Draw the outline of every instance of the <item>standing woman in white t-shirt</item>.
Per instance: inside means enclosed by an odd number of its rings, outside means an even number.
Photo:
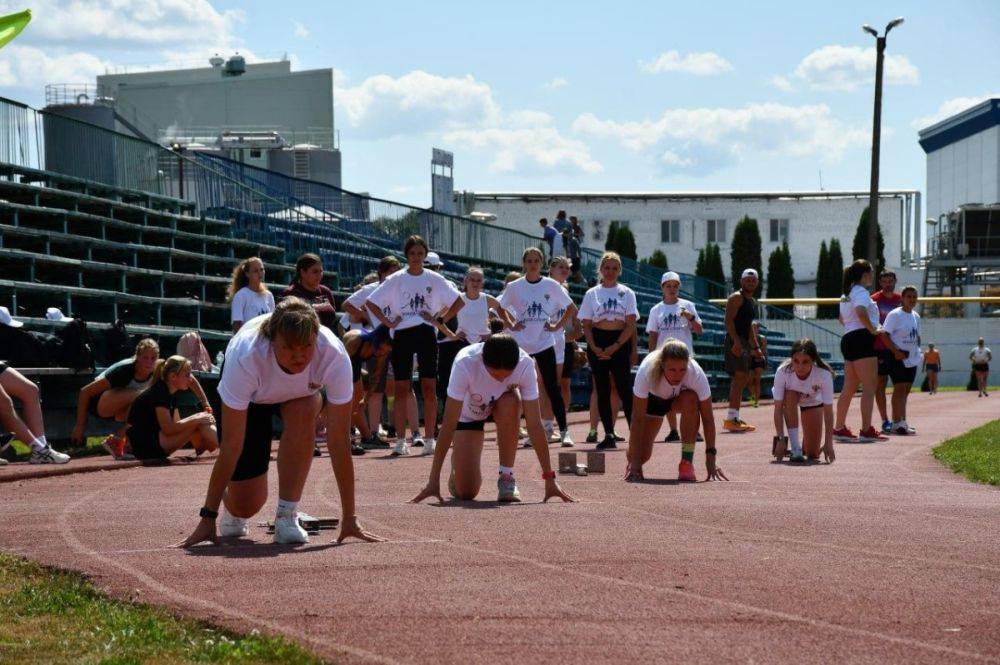
[[[465,305],[458,290],[442,275],[424,268],[424,261],[429,250],[426,241],[419,236],[409,236],[404,246],[407,268],[391,275],[369,295],[366,305],[370,314],[393,332],[393,346],[391,357],[394,379],[394,393],[393,416],[397,439],[394,450],[394,455],[409,455],[409,448],[405,436],[407,398],[412,386],[413,360],[416,353],[423,399],[425,435],[424,454],[433,454],[437,421],[437,398],[436,394],[438,351],[435,326],[431,322],[439,312],[444,311],[439,320],[446,323]]]
[[[970,354],[970,361],[977,380],[977,385],[979,392],[978,397],[989,396],[988,389],[988,382],[989,364],[992,360],[992,354],[990,349],[985,346],[985,341],[982,337],[978,339],[977,346],[973,348]]]
[[[222,403],[220,452],[213,467],[198,526],[180,546],[187,547],[206,541],[217,543],[218,536],[247,536],[248,522],[265,504],[268,492],[267,475],[271,451],[273,415],[284,421],[278,451],[278,500],[274,540],[279,543],[306,543],[309,538],[299,522],[297,509],[313,458],[314,423],[322,410],[327,420],[327,444],[338,486],[343,514],[338,542],[352,536],[369,542],[380,539],[362,530],[355,513],[354,472],[350,447],[350,432],[353,391],[351,362],[341,342],[328,327],[321,326],[316,310],[295,296],[285,298],[272,313],[251,320],[229,341],[218,389]]]
[[[559,382],[560,391],[566,412],[570,410],[570,380],[574,370],[576,346],[576,340],[582,336],[582,326],[575,315],[567,324],[553,331],[554,345],[556,356],[556,372]],[[557,256],[549,262],[549,276],[562,286],[568,292],[567,281],[571,273],[571,265],[569,259],[563,256]],[[554,414],[551,402],[547,397],[547,393],[543,392],[540,397],[543,426],[550,441],[561,439],[554,432]],[[562,320],[566,307],[556,309],[551,318],[552,323],[557,323]],[[568,443],[563,447],[571,447]]]
[[[509,283],[497,300],[508,312],[515,323],[510,329],[515,340],[536,362],[541,383],[552,405],[552,409],[560,430],[559,441],[565,445],[572,445],[566,418],[566,408],[562,397],[557,370],[554,332],[562,327],[576,314],[577,310],[565,289],[557,281],[542,275],[544,256],[540,249],[529,246],[522,255],[523,276]],[[554,314],[561,309],[564,313],[556,320]]]
[[[610,396],[611,385],[610,377],[614,376],[614,384],[628,423],[632,421],[632,366],[636,364],[637,351],[633,345],[638,314],[635,292],[617,281],[621,272],[621,259],[616,252],[606,252],[601,259],[599,270],[601,277],[600,283],[587,291],[581,304],[580,315],[588,348],[588,355],[598,398],[598,407],[606,437],[596,446],[600,450],[617,448],[614,433],[614,420]]]
[[[227,290],[227,299],[231,304],[231,314],[232,330],[235,334],[245,322],[260,315],[273,312],[275,307],[275,300],[273,295],[264,285],[265,269],[263,261],[258,257],[250,257],[240,262],[233,270],[231,283]]]
[[[873,268],[866,259],[857,259],[843,270],[843,295],[841,299],[839,319],[845,328],[840,345],[845,364],[845,380],[837,405],[834,439],[844,442],[872,442],[886,439],[872,425],[872,415],[878,376],[877,360],[874,341],[879,332],[879,315],[877,306],[871,298],[869,292],[873,279]],[[846,417],[859,383],[862,389],[861,406],[862,427],[857,438],[846,425]]]
[[[556,496],[567,502],[573,501],[558,485],[550,463],[548,445],[541,423],[538,402],[539,389],[534,361],[510,334],[497,334],[461,350],[454,361],[440,437],[440,444],[436,449],[427,486],[411,501],[417,503],[432,496],[443,502],[440,490],[440,474],[449,449],[454,441],[452,468],[448,483],[451,494],[461,500],[473,500],[482,486],[481,457],[483,447],[485,423],[491,419],[495,422],[500,460],[497,483],[499,503],[516,502],[522,500],[513,474],[518,441],[519,411],[523,408],[530,439],[539,461],[545,486],[544,501]]]
[[[802,339],[793,344],[790,355],[776,370],[773,385],[775,438],[772,447],[772,453],[780,462],[784,456],[786,447],[785,427],[787,423],[787,441],[791,446],[790,462],[797,463],[819,460],[821,450],[829,464],[835,460],[833,440],[833,382],[834,374],[829,365],[822,360],[814,342],[809,339]]]
[[[715,429],[712,407],[711,390],[707,377],[698,363],[690,357],[690,353],[685,343],[671,338],[658,349],[647,355],[637,371],[634,386],[634,417],[631,424],[627,457],[628,461],[625,480],[631,482],[644,481],[643,466],[651,457],[654,442],[666,414],[675,413],[680,416],[682,444],[681,460],[678,469],[678,480],[685,482],[696,482],[693,459],[700,420],[704,425],[706,447],[705,451],[708,480],[728,480],[721,468],[716,467]]]

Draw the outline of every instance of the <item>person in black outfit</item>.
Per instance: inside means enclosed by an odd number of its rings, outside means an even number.
[[[753,295],[759,283],[759,277],[756,270],[748,267],[741,275],[740,290],[730,295],[727,302],[725,316],[726,335],[724,343],[725,367],[731,378],[729,398],[729,408],[723,426],[727,431],[740,433],[755,431],[756,427],[741,420],[739,414],[743,391],[749,380],[752,361],[763,359],[756,335],[753,334],[752,325],[755,318],[755,304]]]

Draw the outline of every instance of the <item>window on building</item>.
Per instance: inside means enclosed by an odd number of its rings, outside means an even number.
[[[770,219],[770,242],[775,243],[781,243],[788,240],[789,223],[789,219]]]
[[[617,228],[629,228],[630,221],[626,220],[611,220],[611,224],[617,224]]]
[[[680,243],[680,224],[679,220],[661,220],[661,243]]]
[[[250,152],[250,157],[256,159],[258,159],[262,157],[262,153],[261,149],[251,149]]]
[[[726,227],[726,220],[722,219],[711,219],[707,221],[707,242],[719,244],[723,244],[727,242]]]

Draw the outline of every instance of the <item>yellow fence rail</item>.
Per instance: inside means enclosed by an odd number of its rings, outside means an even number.
[[[919,298],[919,303],[930,304],[954,304],[965,303],[1000,304],[1000,296],[927,296]],[[755,301],[762,304],[776,306],[801,305],[837,305],[841,302],[841,298],[762,298]],[[708,301],[717,305],[726,305],[727,299],[712,299]]]

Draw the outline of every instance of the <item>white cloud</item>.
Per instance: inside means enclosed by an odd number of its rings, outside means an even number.
[[[82,52],[54,54],[39,48],[13,43],[3,49],[4,58],[0,59],[0,86],[35,89],[46,83],[72,83],[93,81],[97,75],[103,73],[110,64],[89,53]]]
[[[849,126],[834,117],[827,105],[793,106],[774,103],[764,103],[735,108],[668,109],[657,120],[621,121],[601,119],[590,113],[580,115],[573,123],[573,130],[582,136],[615,141],[632,152],[649,156],[665,170],[705,174],[750,158],[755,154],[784,156],[794,158],[816,158],[828,162],[838,162],[849,149],[866,146],[871,136],[866,128]]]
[[[948,100],[942,103],[934,113],[914,119],[911,124],[914,129],[921,130],[980,103],[988,99],[1000,97],[1000,92],[974,97],[959,97]]]
[[[595,174],[603,170],[601,164],[591,156],[588,146],[582,141],[563,136],[553,124],[534,124],[536,125],[507,126],[458,130],[446,133],[443,138],[449,142],[461,145],[466,149],[488,151],[494,155],[488,169],[495,173],[511,173],[528,174],[542,172],[563,171],[577,173]]]
[[[640,61],[639,66],[642,71],[653,74],[675,71],[700,76],[710,76],[732,71],[733,67],[731,63],[721,56],[712,52],[690,53],[682,56],[678,51],[673,50],[663,53],[654,60],[650,61]]]
[[[544,85],[543,87],[550,90],[555,90],[566,87],[569,83],[567,79],[560,77],[555,77]]]
[[[294,35],[299,38],[306,38],[309,36],[310,32],[306,26],[300,22],[292,19],[292,23],[294,28]]]
[[[778,76],[772,77],[771,84],[786,92],[792,88],[793,81],[817,90],[852,91],[874,84],[876,52],[874,47],[828,45],[815,50],[806,56],[797,66],[791,77]],[[919,81],[919,70],[903,55],[887,53],[884,60],[884,82],[889,85],[917,85]]]
[[[792,83],[787,77],[780,75],[775,75],[770,78],[769,83],[774,87],[784,92],[791,92],[794,88]]]
[[[33,20],[20,39],[30,42],[63,44],[72,43],[86,43],[96,46],[122,45],[126,44],[151,45],[202,44],[208,42],[231,42],[232,30],[235,24],[245,19],[245,13],[239,10],[217,11],[208,0],[34,0],[32,4]],[[18,0],[0,0],[0,14],[23,10],[25,4]]]

